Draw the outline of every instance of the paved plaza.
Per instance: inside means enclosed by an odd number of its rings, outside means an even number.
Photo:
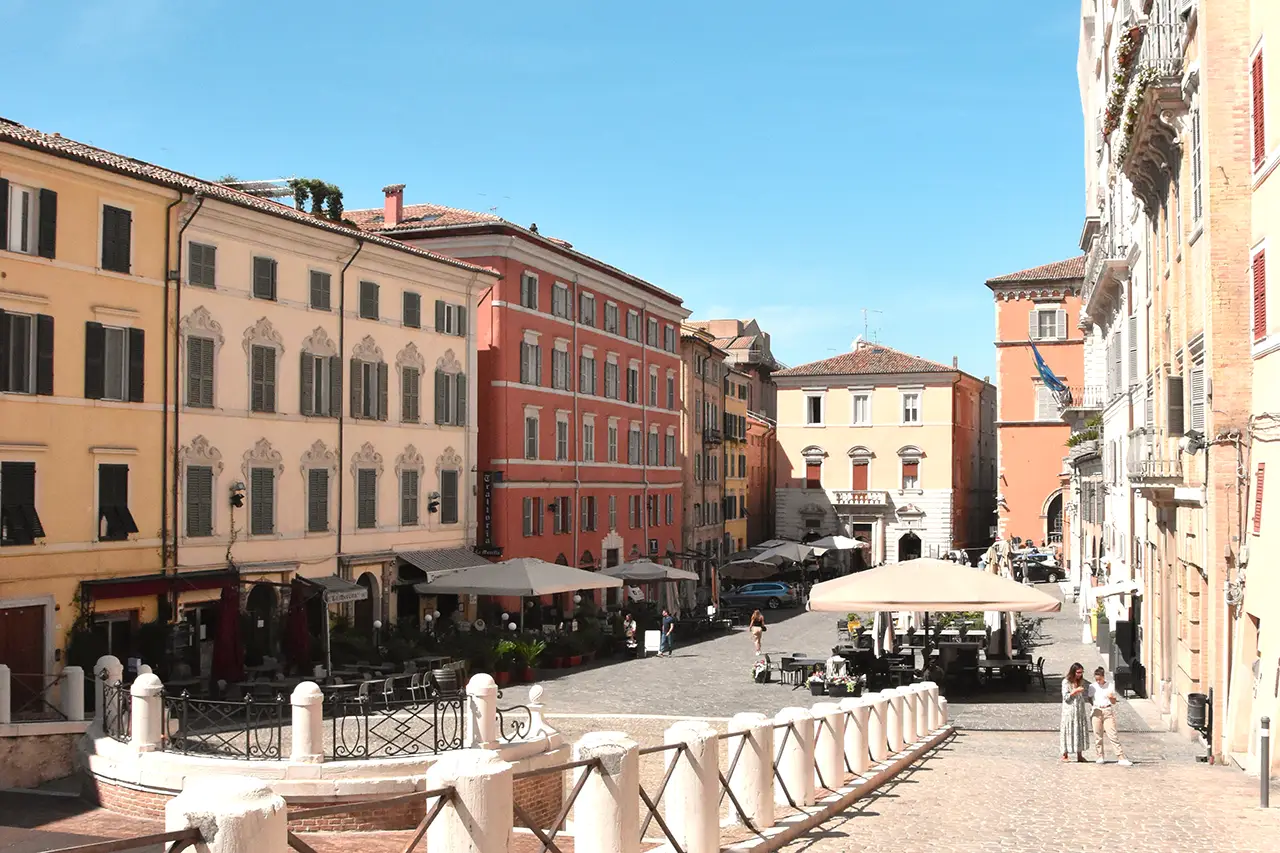
[[[1195,761],[1203,748],[1184,737],[1158,730],[1158,717],[1144,700],[1125,701],[1120,709],[1121,737],[1135,767],[1064,764],[1057,757],[1060,673],[1077,660],[1090,670],[1100,661],[1095,649],[1082,643],[1074,604],[1067,602],[1062,613],[1046,617],[1046,645],[1035,652],[1045,657],[1048,691],[1035,684],[1028,689],[951,697],[957,735],[886,787],[788,848],[789,853],[838,853],[858,849],[898,851],[902,853],[980,853],[1011,850],[1044,853],[1113,849],[1127,853],[1171,853],[1184,850],[1265,853],[1280,850],[1280,809],[1258,810],[1258,781],[1237,771]],[[755,658],[748,635],[740,631],[678,648],[672,658],[608,662],[576,672],[552,673],[545,681],[544,705],[554,725],[571,741],[592,730],[623,730],[644,746],[662,743],[664,730],[678,718],[703,718],[722,730],[726,719],[741,710],[774,713],[787,706],[809,706],[816,700],[806,692],[776,683],[756,685],[748,673]],[[96,810],[76,800],[0,793],[0,852],[41,853],[55,847],[160,829]],[[765,636],[767,651],[826,655],[835,640],[835,614],[794,611],[775,615]],[[360,835],[312,833],[305,837],[320,852],[403,850],[404,832]],[[653,792],[663,776],[661,755],[642,758],[642,783]],[[526,689],[506,690],[503,705],[524,702]],[[528,835],[518,835],[513,849],[537,849]]]

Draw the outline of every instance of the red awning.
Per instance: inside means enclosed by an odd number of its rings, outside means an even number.
[[[229,570],[208,570],[182,573],[176,575],[158,574],[83,581],[81,585],[83,594],[87,599],[102,600],[165,594],[193,590],[215,589],[233,585],[239,580],[238,574]]]

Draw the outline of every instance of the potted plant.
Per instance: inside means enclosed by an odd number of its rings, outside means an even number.
[[[769,679],[769,670],[767,662],[764,658],[760,658],[753,664],[751,672],[754,683],[768,683]]]
[[[494,679],[498,686],[505,686],[511,683],[511,670],[514,663],[516,652],[516,644],[510,640],[504,639],[498,641],[495,647]]]
[[[810,690],[812,696],[821,696],[826,695],[826,681],[825,676],[822,670],[818,670],[809,676],[806,682]]]
[[[850,679],[846,676],[834,676],[828,680],[826,687],[828,696],[836,698],[843,698],[850,695]]]
[[[516,653],[519,661],[522,665],[522,677],[524,682],[533,682],[535,677],[535,668],[546,649],[546,644],[543,640],[533,639],[516,644]]]

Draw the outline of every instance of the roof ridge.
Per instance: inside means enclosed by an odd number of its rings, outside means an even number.
[[[482,212],[459,207],[431,202],[416,202],[411,204],[404,204],[403,210],[408,211],[415,207],[424,208],[433,208],[456,213],[485,218],[491,221],[500,222],[510,221],[495,214]],[[384,212],[384,208],[373,207],[369,208],[359,208],[348,210],[348,214],[361,213],[375,213]]]
[[[986,279],[986,284],[1040,280],[1058,280],[1078,278],[1083,278],[1085,254],[1077,254],[1072,257],[996,276]]]

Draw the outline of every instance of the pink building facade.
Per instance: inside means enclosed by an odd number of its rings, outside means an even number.
[[[1060,402],[1041,381],[1035,366],[1033,344],[1057,377],[1069,387],[1077,402],[1099,390],[1083,388],[1083,334],[1078,327],[1084,260],[1083,256],[989,279],[986,284],[994,294],[996,314],[997,431],[997,521],[1000,538],[1031,540],[1037,544],[1061,542],[1069,496],[1065,495],[1060,475],[1071,429],[1062,419]]]
[[[389,187],[385,210],[348,212],[365,228],[497,270],[503,278],[480,298],[477,312],[479,459],[477,551],[493,558],[529,556],[592,570],[645,556],[659,558],[682,549],[681,365],[678,329],[688,313],[677,296],[573,249],[570,244],[494,217],[430,205],[403,205],[401,187]]]

